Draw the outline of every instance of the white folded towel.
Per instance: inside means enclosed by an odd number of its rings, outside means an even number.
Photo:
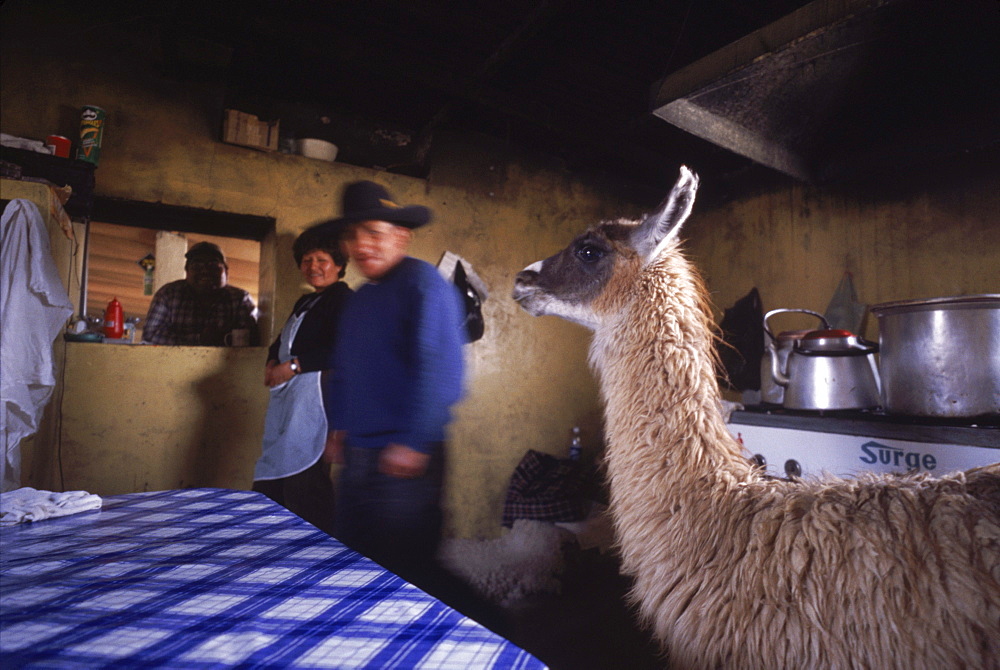
[[[40,490],[28,487],[18,489],[0,494],[0,526],[7,526],[29,521],[37,521],[49,518],[59,517],[100,508],[103,501],[99,496],[82,491],[55,492]]]

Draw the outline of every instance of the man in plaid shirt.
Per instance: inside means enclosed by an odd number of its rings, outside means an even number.
[[[196,244],[186,253],[185,278],[164,285],[155,294],[149,309],[143,331],[143,341],[153,344],[223,346],[227,334],[236,329],[248,329],[250,336],[250,345],[258,345],[259,339],[256,324],[256,307],[250,295],[244,290],[227,284],[228,265],[220,248],[209,241]]]

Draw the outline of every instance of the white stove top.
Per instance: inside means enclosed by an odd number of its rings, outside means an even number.
[[[774,414],[760,411],[737,411],[730,417],[729,430],[742,442],[749,453],[766,466],[768,474],[778,477],[818,475],[824,473],[850,477],[864,471],[903,473],[913,470],[926,471],[937,475],[1000,462],[1000,426],[961,426],[916,422],[912,420],[894,421],[885,417],[802,415],[780,411]]]

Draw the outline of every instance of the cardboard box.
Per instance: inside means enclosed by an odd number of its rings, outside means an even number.
[[[227,109],[224,116],[222,141],[227,143],[254,148],[266,151],[276,151],[278,147],[279,127],[280,121],[260,121],[257,116],[231,109]]]

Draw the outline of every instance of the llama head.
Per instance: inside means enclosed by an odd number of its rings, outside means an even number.
[[[682,165],[679,178],[666,198],[656,211],[639,222],[618,220],[597,224],[578,236],[564,249],[551,257],[528,266],[516,276],[513,297],[532,316],[550,315],[557,316],[595,330],[625,300],[642,269],[659,260],[676,239],[680,229],[692,209],[699,181],[696,174]]]

